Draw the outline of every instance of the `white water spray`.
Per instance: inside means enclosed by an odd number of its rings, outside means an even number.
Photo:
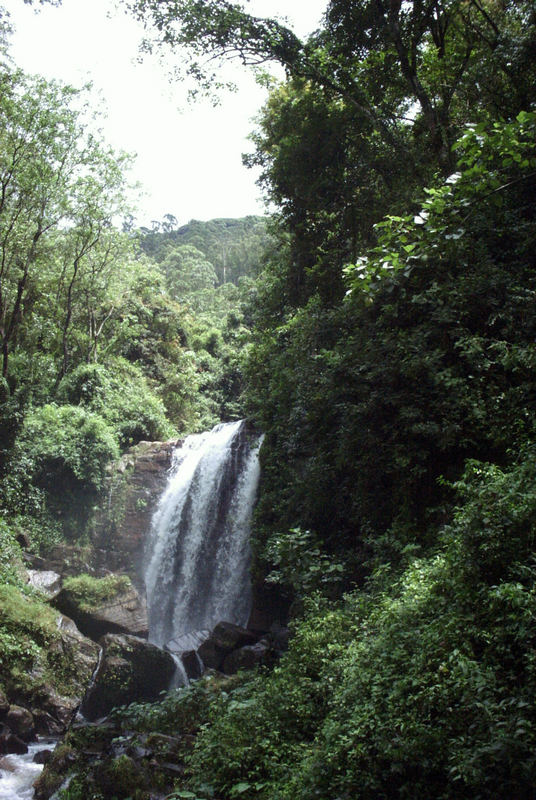
[[[243,626],[247,624],[251,602],[249,537],[251,517],[259,476],[258,452],[262,440],[251,442],[244,421],[218,425],[210,432],[188,436],[182,447],[175,451],[169,481],[153,519],[147,550],[145,578],[149,617],[149,640],[159,646],[174,649],[173,642],[190,640],[188,635],[212,629],[222,619]]]

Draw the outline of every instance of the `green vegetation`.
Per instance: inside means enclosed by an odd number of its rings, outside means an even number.
[[[57,621],[58,614],[29,589],[13,585],[0,585],[0,667],[2,688],[9,696],[30,707],[38,708],[42,702],[46,703],[52,693],[63,696],[69,695],[82,696],[84,685],[91,677],[91,669],[88,663],[76,659],[76,645],[63,638],[58,628]]]
[[[206,222],[192,220],[186,225],[176,228],[177,220],[171,215],[167,215],[162,222],[155,222],[152,231],[142,229],[141,248],[159,263],[165,262],[167,266],[166,273],[170,281],[181,280],[185,270],[186,262],[204,262],[204,273],[219,284],[231,283],[238,284],[241,277],[255,277],[262,271],[264,252],[268,243],[267,220],[261,217],[251,216],[240,219],[217,219]]]
[[[96,578],[84,573],[67,579],[63,583],[63,588],[73,596],[78,605],[81,610],[90,612],[101,605],[106,601],[112,600],[118,595],[131,587],[132,585],[129,577],[124,575],[112,575],[101,578]]]
[[[211,0],[205,3],[134,0],[126,4],[154,27],[153,45],[189,48],[188,73],[195,75],[203,92],[218,88],[217,60],[235,56],[245,65],[274,60],[287,70],[285,82],[266,81],[270,93],[253,137],[257,149],[248,162],[261,168],[261,184],[278,210],[271,248],[250,308],[254,332],[246,363],[247,409],[267,435],[261,452],[263,475],[254,534],[256,576],[263,573],[294,601],[290,652],[272,672],[243,678],[214,697],[207,709],[178,796],[204,798],[435,798],[532,797],[535,782],[533,698],[535,431],[534,404],[536,117],[534,42],[536,18],[531,2],[479,2],[395,3],[330,0],[321,29],[302,42],[280,22],[252,17],[241,5]],[[171,699],[146,715],[158,725],[166,707],[173,716]]]
[[[0,204],[0,511],[29,534],[36,551],[62,539],[85,541],[90,533],[93,513],[104,491],[107,465],[124,449],[142,440],[164,439],[210,426],[221,419],[240,416],[243,385],[239,352],[251,336],[243,311],[253,274],[259,271],[259,251],[266,236],[264,222],[258,218],[195,223],[175,230],[167,214],[163,232],[133,231],[125,199],[129,157],[112,151],[94,130],[95,122],[85,108],[86,91],[26,75],[6,60],[1,69]],[[124,218],[123,231],[114,227],[114,220]],[[224,256],[214,265],[207,260],[219,254]],[[6,16],[0,22],[6,35]]]
[[[0,209],[0,237],[5,253],[1,403],[3,546],[17,557],[12,532],[29,513],[45,533],[82,537],[88,519],[69,516],[62,502],[84,494],[90,507],[99,496],[108,458],[141,438],[233,418],[245,409],[266,436],[262,451],[262,480],[253,538],[255,579],[272,582],[289,601],[292,635],[289,651],[274,668],[220,682],[207,679],[149,706],[135,705],[114,715],[125,731],[183,736],[175,798],[285,800],[399,798],[531,800],[536,782],[535,660],[536,578],[535,256],[536,222],[536,10],[529,0],[438,0],[434,3],[330,0],[321,28],[303,42],[278,21],[253,18],[242,6],[220,0],[127,0],[126,5],[151,25],[160,44],[189,48],[188,70],[208,92],[218,84],[218,58],[238,57],[244,65],[275,61],[287,70],[284,82],[263,79],[270,92],[253,137],[261,185],[277,210],[261,270],[258,252],[267,232],[261,220],[193,222],[181,229],[169,215],[151,231],[116,233],[108,223],[121,186],[117,163],[92,140],[86,156],[96,160],[95,182],[72,183],[57,170],[57,147],[77,172],[69,136],[82,136],[66,90],[7,72],[0,110],[15,131],[30,133],[37,107],[43,111],[35,153],[16,171],[17,189]],[[30,663],[45,633],[27,634],[23,607],[19,634],[6,623],[6,645]],[[116,796],[130,797],[135,783],[131,764],[120,757],[109,769],[125,779]],[[1,141],[4,181],[11,187],[12,137]],[[87,795],[83,770],[72,783],[71,798]],[[38,205],[32,169],[39,173],[48,202]],[[6,592],[16,593],[17,569],[8,567]],[[58,208],[66,206],[71,227],[55,224]],[[62,483],[62,499],[55,494],[50,480]],[[65,136],[51,135],[58,118]],[[143,410],[129,401],[143,395]]]

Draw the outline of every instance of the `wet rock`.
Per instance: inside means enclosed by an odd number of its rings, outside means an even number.
[[[198,652],[206,668],[220,669],[227,655],[234,650],[247,645],[255,644],[257,639],[256,635],[241,627],[228,622],[223,621],[218,623],[206,641],[199,647]]]
[[[58,694],[51,686],[44,686],[42,690],[41,711],[50,716],[60,728],[60,732],[64,732],[70,723],[77,709],[80,704],[85,690],[80,689],[80,695],[68,696]],[[54,730],[45,731],[45,735],[54,735]]]
[[[12,733],[8,733],[0,736],[0,752],[10,754],[23,755],[28,752],[28,745],[21,739]]]
[[[177,655],[181,655],[186,652],[198,650],[201,645],[210,637],[212,631],[203,629],[196,631],[190,632],[179,637],[172,639],[167,643],[166,648]]]
[[[54,600],[54,606],[64,614],[72,618],[80,632],[96,641],[102,636],[108,633],[125,633],[136,636],[147,637],[148,630],[147,610],[145,600],[141,598],[134,586],[130,585],[116,594],[113,598],[104,601],[90,611],[82,606],[80,600],[74,593],[64,588]]]
[[[140,442],[129,450],[111,469],[108,481],[108,504],[98,515],[94,540],[94,548],[98,566],[102,569],[125,572],[133,579],[137,586],[143,586],[143,553],[146,533],[150,529],[151,519],[161,494],[166,484],[173,451],[177,444],[177,439],[164,442]]]
[[[154,701],[168,686],[175,671],[175,663],[171,654],[140,638],[124,634],[108,634],[101,639],[103,651],[97,672],[82,704],[82,713],[90,720],[95,720],[104,716],[114,707],[137,701]]]
[[[7,714],[6,719],[7,724],[11,732],[17,737],[25,742],[31,741],[35,736],[35,725],[33,716],[30,711],[20,706],[15,705],[11,705]]]
[[[201,663],[196,650],[193,650],[182,653],[181,658],[186,674],[189,680],[194,680],[200,678],[203,673],[203,664]]]
[[[17,761],[9,756],[3,756],[0,760],[0,769],[9,772],[14,772],[17,768]]]
[[[52,750],[46,749],[38,752],[34,755],[33,759],[33,763],[42,764],[47,764],[52,757]]]
[[[34,717],[36,733],[40,736],[58,736],[64,732],[66,725],[72,711],[67,714],[60,714],[66,721],[62,723],[56,718],[49,713],[41,709],[33,709],[32,713]]]
[[[34,795],[37,800],[47,800],[59,789],[65,784],[67,774],[76,762],[76,756],[70,746],[63,743],[58,745],[55,749],[39,777],[34,784]]]

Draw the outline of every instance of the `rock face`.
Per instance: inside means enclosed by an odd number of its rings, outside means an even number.
[[[57,735],[65,730],[79,706],[98,663],[100,650],[99,646],[80,632],[73,621],[63,615],[58,615],[57,623],[60,636],[60,640],[52,645],[60,662],[70,665],[69,694],[60,693],[52,686],[45,684],[40,689],[37,708],[32,708],[37,732],[46,735]]]
[[[176,439],[165,442],[141,442],[129,450],[112,468],[110,473],[108,499],[97,520],[94,537],[97,569],[126,572],[140,589],[143,584],[142,564],[144,540],[151,523],[152,516],[167,480],[167,473],[171,465],[172,453],[178,443]]]
[[[139,638],[123,634],[108,634],[101,639],[103,650],[100,662],[92,684],[88,690],[81,709],[87,720],[96,720],[106,715],[114,707],[136,701],[152,701],[157,699],[159,694],[167,688],[175,671],[175,663],[171,654]]]
[[[80,601],[75,594],[64,587],[54,600],[54,606],[64,614],[73,619],[78,629],[85,635],[96,641],[102,636],[108,633],[125,633],[146,638],[148,631],[147,611],[145,601],[132,585],[119,592],[115,597],[104,601],[90,610],[82,606]]]
[[[61,543],[51,547],[44,559],[29,552],[24,553],[24,558],[29,567],[30,579],[32,583],[31,572],[43,573],[51,572],[59,574],[63,578],[83,573],[94,573],[93,556],[91,548],[87,546],[75,545]],[[41,578],[37,577],[36,581],[41,582]],[[48,578],[43,578],[43,582],[47,582]],[[40,585],[35,588],[45,588]]]

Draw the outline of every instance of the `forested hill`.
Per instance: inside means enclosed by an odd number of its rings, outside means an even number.
[[[218,283],[232,282],[236,284],[241,276],[257,277],[262,269],[263,256],[268,243],[267,217],[252,216],[236,219],[223,218],[206,221],[191,220],[188,224],[178,227],[176,219],[171,215],[165,215],[163,222],[156,222],[151,230],[144,228],[139,231],[142,235],[140,242],[144,252],[159,262],[164,261],[172,251],[195,258],[194,248],[214,267]]]

